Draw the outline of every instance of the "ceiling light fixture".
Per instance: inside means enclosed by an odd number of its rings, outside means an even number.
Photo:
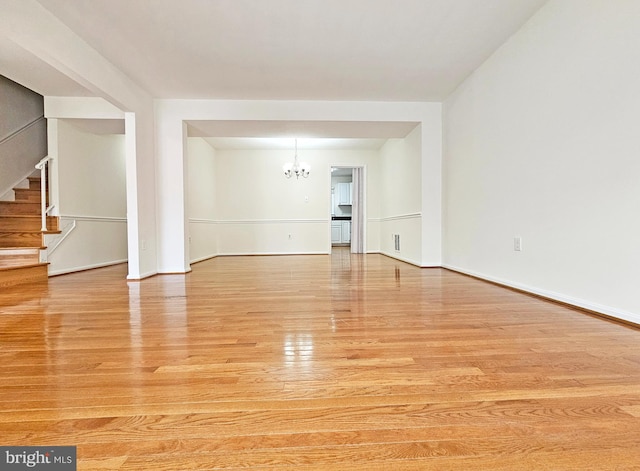
[[[301,175],[304,179],[308,177],[310,172],[310,165],[305,162],[299,162],[297,152],[297,139],[295,139],[295,154],[293,163],[286,163],[283,167],[284,174],[287,178],[291,178],[295,174],[297,180]]]

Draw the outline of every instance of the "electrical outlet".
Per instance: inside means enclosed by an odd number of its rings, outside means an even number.
[[[522,251],[522,238],[518,236],[514,238],[514,251]]]

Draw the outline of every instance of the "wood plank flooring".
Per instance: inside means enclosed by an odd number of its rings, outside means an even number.
[[[331,256],[220,257],[194,265],[192,274],[158,276],[139,282],[126,282],[126,265],[51,278],[48,282],[0,289],[0,445],[78,445],[79,470],[208,470],[213,469],[308,470],[640,470],[640,331],[442,269],[420,269],[380,255],[353,255],[339,249]]]

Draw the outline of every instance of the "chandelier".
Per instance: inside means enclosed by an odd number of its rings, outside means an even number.
[[[286,163],[283,167],[284,174],[287,178],[291,178],[295,174],[297,180],[301,175],[304,179],[308,177],[310,172],[310,165],[305,162],[299,162],[297,152],[297,139],[295,139],[295,154],[293,163]]]

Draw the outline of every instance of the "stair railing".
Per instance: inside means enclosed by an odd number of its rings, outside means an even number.
[[[35,165],[35,168],[40,170],[41,178],[41,203],[42,231],[47,232],[47,216],[54,207],[54,204],[47,206],[47,179],[49,176],[49,189],[51,190],[50,168],[53,157],[46,156]]]

